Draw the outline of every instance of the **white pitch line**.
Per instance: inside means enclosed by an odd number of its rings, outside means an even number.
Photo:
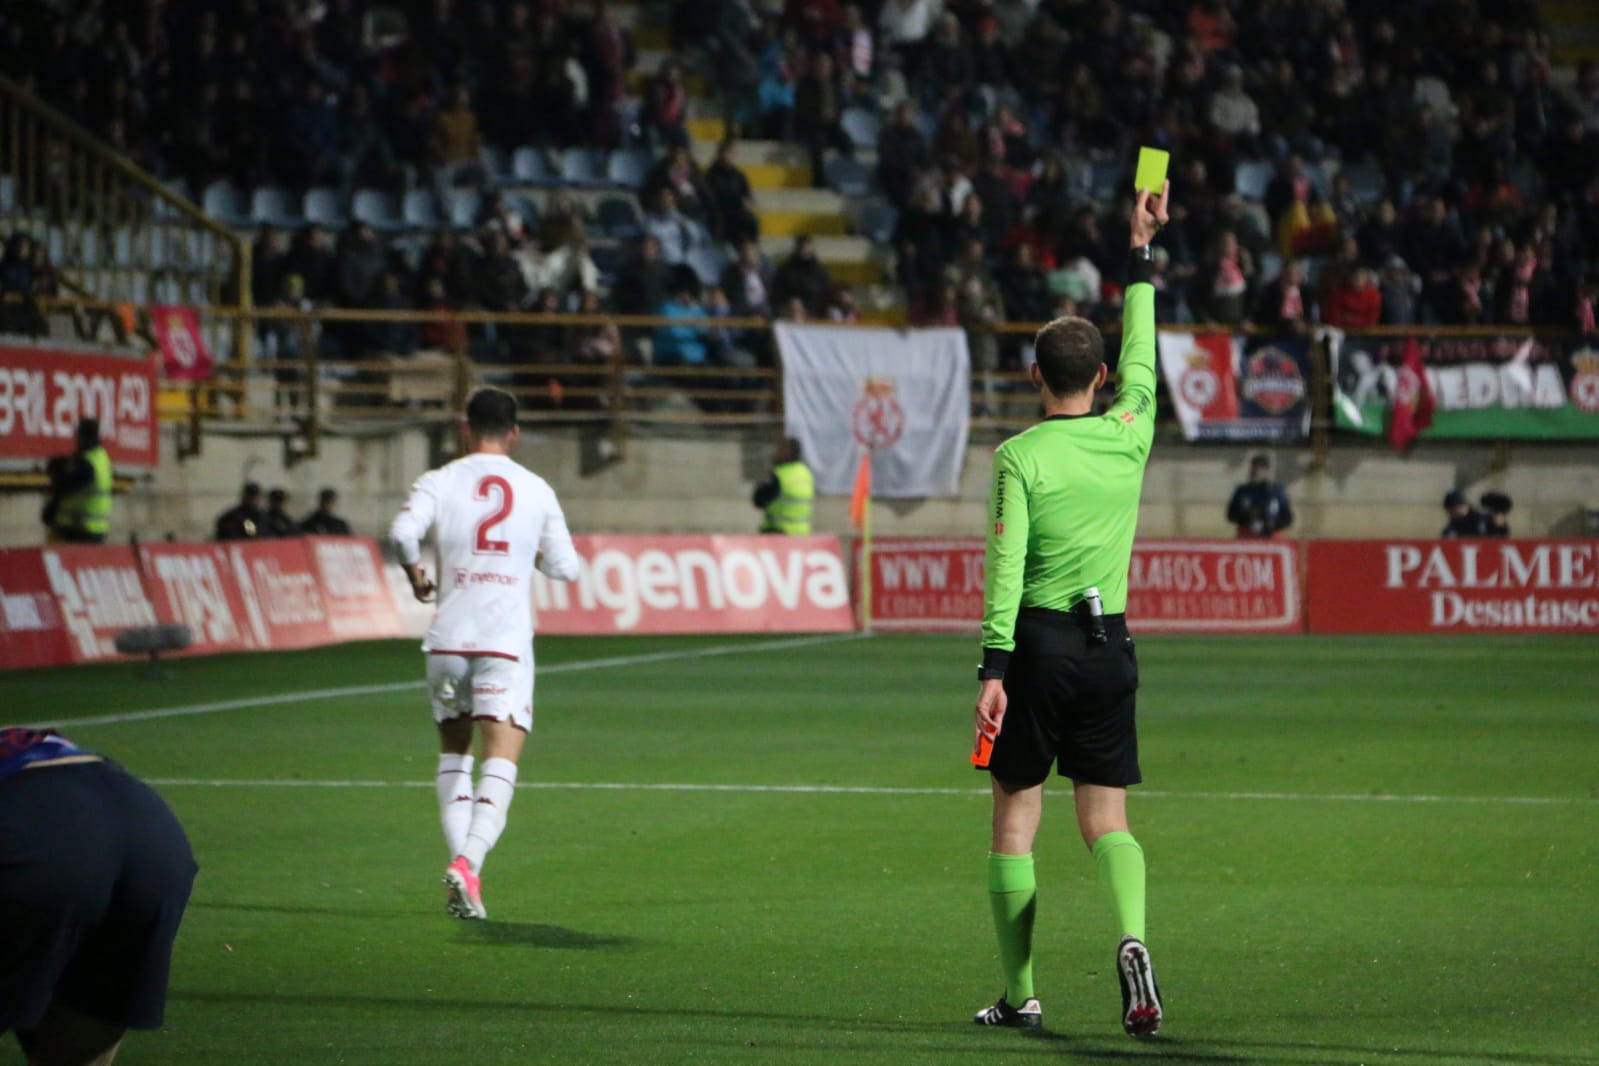
[[[990,790],[946,787],[895,787],[797,784],[777,785],[707,783],[657,783],[520,781],[516,788],[543,791],[585,791],[773,794],[978,797],[989,795]],[[1193,792],[1137,789],[1133,794],[1137,798],[1200,800],[1398,803],[1413,804],[1518,805],[1524,806],[1599,805],[1599,799],[1578,797],[1459,796],[1383,794],[1309,794],[1270,792]],[[149,778],[147,782],[156,787],[377,789],[381,788],[434,788],[433,780],[401,781],[351,780]]]
[[[25,728],[57,727],[72,730],[85,726],[123,723],[215,713],[226,711],[413,690],[425,687],[425,681],[409,681],[311,690],[70,719],[50,719],[21,725]],[[733,644],[561,663],[536,668],[539,675],[546,676],[675,660],[707,658],[761,651],[779,650],[861,639],[862,634],[848,633],[790,638],[761,642]]]

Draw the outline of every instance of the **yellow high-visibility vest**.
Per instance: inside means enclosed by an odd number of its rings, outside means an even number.
[[[90,484],[60,500],[57,506],[55,521],[56,527],[73,529],[103,537],[108,534],[112,500],[112,466],[105,448],[97,446],[84,452],[83,456],[93,469],[94,477]]]
[[[779,486],[779,495],[766,507],[762,531],[805,536],[811,532],[813,503],[815,494],[814,475],[803,462],[794,461],[776,466],[773,472]]]

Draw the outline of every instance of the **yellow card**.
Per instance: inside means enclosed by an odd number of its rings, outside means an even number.
[[[1141,147],[1137,165],[1135,180],[1135,189],[1148,191],[1158,196],[1162,189],[1168,172],[1169,155],[1167,151],[1146,147]]]

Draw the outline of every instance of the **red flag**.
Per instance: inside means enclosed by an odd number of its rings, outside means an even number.
[[[170,381],[203,381],[211,376],[213,366],[212,359],[205,346],[196,312],[192,308],[175,306],[151,306],[150,312],[153,331],[163,354],[163,376]]]
[[[871,493],[871,454],[868,449],[862,455],[850,501],[849,516],[852,528],[858,531],[863,529],[866,521],[866,513]]]
[[[1431,425],[1435,408],[1435,400],[1425,372],[1420,350],[1415,338],[1411,337],[1407,341],[1404,356],[1398,375],[1387,438],[1394,448],[1402,452],[1408,451],[1421,431]]]

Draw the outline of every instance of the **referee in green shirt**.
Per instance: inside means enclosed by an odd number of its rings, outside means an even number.
[[[1131,222],[1131,250],[1117,396],[1104,416],[1092,416],[1094,394],[1106,379],[1102,335],[1079,316],[1056,319],[1037,333],[1032,381],[1041,392],[1045,419],[1002,445],[995,454],[987,543],[983,647],[973,763],[991,772],[994,804],[987,878],[1006,987],[998,1002],[975,1015],[978,1024],[1037,1028],[1043,1015],[1033,990],[1032,941],[1036,896],[1032,849],[1042,810],[1042,786],[1053,764],[1073,782],[1077,822],[1112,902],[1121,936],[1116,958],[1123,999],[1123,1029],[1132,1036],[1148,1036],[1159,1028],[1163,1012],[1145,943],[1145,870],[1142,850],[1128,830],[1125,787],[1140,782],[1134,714],[1138,667],[1124,617],[1129,567],[1143,476],[1153,438],[1156,345],[1150,243],[1167,218],[1168,182],[1159,196],[1137,192]]]

